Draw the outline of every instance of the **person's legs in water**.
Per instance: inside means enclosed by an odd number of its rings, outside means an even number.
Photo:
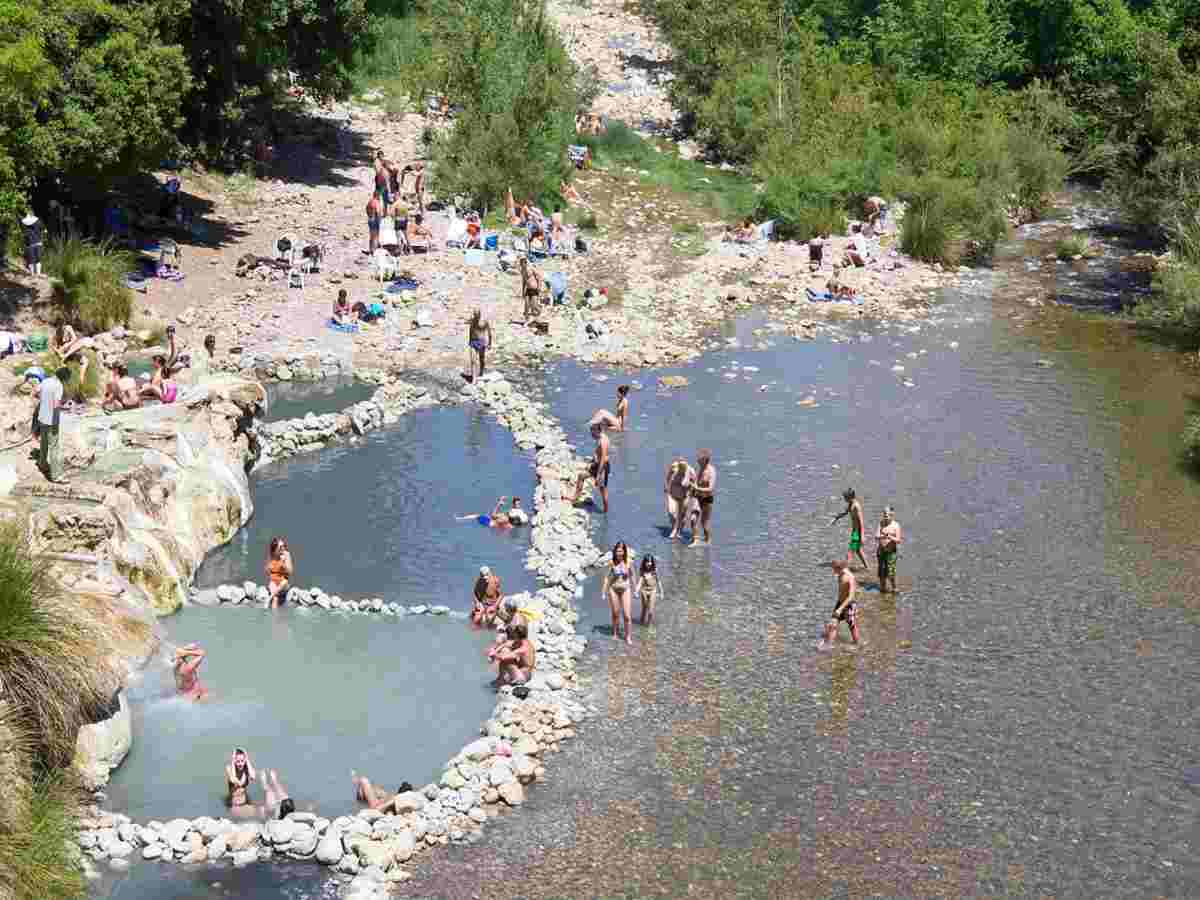
[[[714,498],[710,496],[700,498],[699,503],[699,523],[704,535],[704,544],[711,544],[710,524],[714,502]],[[695,528],[693,528],[693,547],[699,543]]]
[[[365,803],[370,809],[377,809],[386,803],[386,798],[380,790],[371,784],[368,778],[364,776],[358,776],[352,769],[351,778],[356,790],[356,799],[360,802]]]
[[[612,628],[612,633],[615,640],[621,637],[620,631],[621,615],[621,602],[615,591],[610,587],[608,594],[608,599],[610,607]]]
[[[626,644],[632,645],[632,614],[631,610],[632,602],[632,590],[627,588],[620,593]]]

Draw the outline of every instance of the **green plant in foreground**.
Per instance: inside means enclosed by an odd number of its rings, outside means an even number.
[[[76,790],[70,778],[61,774],[42,777],[34,784],[30,797],[27,817],[13,829],[0,831],[0,890],[9,883],[17,900],[75,900],[86,896],[84,879],[76,860],[79,851],[75,845],[78,802]]]
[[[108,650],[112,642],[108,626],[89,617],[62,598],[43,561],[33,552],[29,535],[16,522],[1,522],[0,527],[0,683],[4,684],[5,698],[17,711],[19,720],[28,724],[34,744],[49,767],[64,767],[73,760],[78,729],[108,702],[106,686],[114,684]]]
[[[1185,461],[1196,470],[1200,471],[1200,415],[1193,415],[1189,419],[1184,429],[1182,437],[1183,441],[1183,453]]]
[[[132,293],[126,284],[126,277],[134,268],[132,254],[107,241],[96,244],[74,237],[51,244],[46,260],[46,269],[53,279],[53,303],[59,318],[89,335],[104,331],[117,324],[127,325],[133,309]]]
[[[1089,246],[1089,242],[1086,236],[1080,235],[1072,235],[1072,236],[1059,240],[1056,245],[1055,252],[1057,257],[1062,260],[1069,260],[1084,255],[1087,251]]]

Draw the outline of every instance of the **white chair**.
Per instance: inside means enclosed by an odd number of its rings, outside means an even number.
[[[275,239],[272,249],[272,257],[276,262],[287,264],[287,284],[289,288],[293,286],[305,287],[304,273],[301,267],[297,267],[296,262],[297,258],[301,253],[298,236],[293,233],[284,233]]]

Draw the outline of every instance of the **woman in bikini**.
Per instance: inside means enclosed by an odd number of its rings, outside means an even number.
[[[527,682],[533,673],[536,663],[536,651],[532,642],[528,640],[528,628],[523,622],[515,622],[506,629],[507,641],[497,645],[487,652],[489,660],[498,664],[499,671],[496,686],[507,684],[522,684]]]
[[[175,382],[166,378],[167,364],[166,356],[156,354],[153,358],[153,373],[150,383],[143,386],[139,392],[140,396],[157,399],[164,404],[172,403],[177,398],[177,387]]]
[[[389,798],[381,787],[371,783],[367,777],[357,775],[353,769],[351,773],[352,783],[355,788],[355,796],[357,801],[366,804],[368,808],[386,813],[393,812],[400,814],[396,806],[396,801],[400,795],[413,791],[413,786],[407,781],[401,783],[397,789],[396,794]]]
[[[609,571],[605,574],[603,591],[609,600],[614,638],[620,638],[622,634],[621,624],[624,623],[624,637],[627,644],[632,644],[631,627],[632,623],[631,606],[633,571],[631,567],[627,545],[622,540],[613,546]]]
[[[539,300],[542,289],[542,277],[536,268],[530,265],[527,257],[522,257],[519,262],[521,282],[521,294],[524,304],[524,312],[523,316],[526,322],[538,318],[541,313],[541,305]]]
[[[655,556],[647,554],[641,561],[636,589],[641,600],[641,609],[640,624],[645,626],[653,623],[656,603],[660,590]]]
[[[227,787],[227,804],[234,814],[257,812],[256,808],[250,803],[248,788],[256,779],[255,771],[246,751],[241,748],[235,748],[229,764],[225,768]]]
[[[280,536],[276,536],[271,539],[265,568],[268,579],[268,588],[270,595],[270,608],[274,609],[284,604],[291,577],[294,571],[294,565],[286,539]]]

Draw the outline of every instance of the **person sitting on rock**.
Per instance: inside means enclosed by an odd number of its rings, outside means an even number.
[[[332,322],[339,326],[347,326],[352,325],[356,322],[358,317],[352,309],[348,299],[348,293],[346,289],[341,289],[333,305]]]
[[[372,784],[366,776],[359,776],[352,769],[351,774],[352,783],[355,788],[355,797],[358,802],[365,803],[369,808],[386,814],[391,813],[400,814],[399,801],[401,795],[409,793],[414,790],[412,785],[406,781],[401,783],[393,796],[388,797],[385,791],[378,786]]]
[[[473,590],[474,598],[472,613],[472,623],[478,625],[490,626],[494,620],[502,601],[502,586],[500,578],[492,572],[488,566],[482,566]]]
[[[205,699],[208,693],[207,688],[203,685],[198,676],[198,669],[207,655],[198,643],[191,643],[176,649],[173,664],[177,690],[182,695],[194,701],[199,701]]]
[[[165,377],[167,362],[165,355],[157,354],[153,358],[153,372],[150,382],[141,387],[139,392],[142,397],[157,399],[164,404],[174,403],[177,395],[177,387],[175,383]]]
[[[107,386],[102,407],[107,413],[140,408],[141,398],[136,381],[129,374],[128,366],[122,362],[117,362],[112,367],[112,378]]]
[[[532,642],[528,640],[528,630],[526,624],[515,622],[506,629],[507,641],[496,645],[488,651],[488,659],[499,666],[498,676],[495,682],[496,686],[507,684],[524,684],[530,679],[536,664],[536,650]]]

